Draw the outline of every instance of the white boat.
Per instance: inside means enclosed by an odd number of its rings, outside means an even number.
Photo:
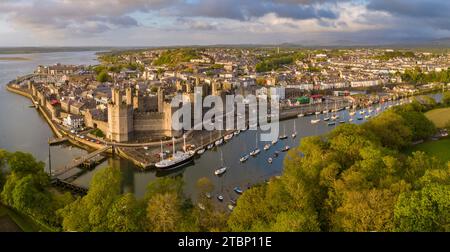
[[[246,156],[242,156],[240,159],[241,164],[242,163],[248,160],[249,156],[250,155],[244,155]]]
[[[284,129],[284,131],[283,135],[280,135],[279,138],[281,140],[283,140],[288,138],[285,132],[285,125],[283,125]]]
[[[163,159],[162,155],[161,157],[161,161],[157,162],[155,165],[156,168],[162,170],[168,170],[178,168],[183,166],[192,161],[193,156],[193,152],[187,152],[175,151],[175,138],[172,138],[173,151],[171,152],[173,153],[171,158],[167,159]],[[161,143],[161,151],[163,154],[162,145],[162,140]]]
[[[270,164],[274,161],[273,160],[270,156],[268,159],[268,163]]]
[[[240,134],[240,130],[238,130],[233,133],[235,137],[236,136]]]
[[[214,171],[214,174],[217,176],[219,176],[223,174],[227,171],[227,167],[225,165],[224,167],[223,155],[222,151],[220,151],[221,155],[221,167],[220,167]]]
[[[365,114],[365,110],[361,110],[359,113],[361,114],[359,115],[364,115]]]
[[[351,116],[353,116],[357,113],[355,111],[351,111],[349,114]]]
[[[228,167],[221,167],[217,169],[216,169],[214,173],[214,174],[218,176],[224,174],[226,172],[227,168]]]
[[[263,149],[266,151],[270,149],[271,145],[269,144],[265,144]]]
[[[260,149],[256,148],[258,149],[256,149],[251,152],[250,151],[250,155],[254,157],[260,153]]]
[[[300,118],[306,116],[302,113],[297,115],[299,116],[298,117]]]
[[[353,122],[353,120],[355,119],[351,118],[350,117],[349,122]]]
[[[285,146],[282,150],[284,152],[288,151],[290,148],[289,146]]]
[[[311,124],[316,124],[320,122],[320,119],[312,119],[311,122]]]
[[[217,198],[219,201],[223,201],[224,199],[225,198],[221,195],[218,195]]]
[[[326,117],[322,119],[325,121],[329,121],[330,119],[330,117]]]
[[[222,138],[220,139],[216,141],[215,140],[215,145],[218,146],[222,144],[223,143],[223,139]]]
[[[205,151],[205,150],[203,147],[201,150],[200,148],[197,152],[197,154],[202,155]]]
[[[214,143],[210,143],[212,144],[207,145],[207,150],[209,150],[213,148],[214,147]]]
[[[231,139],[234,135],[235,134],[229,134],[224,136],[224,140],[227,141]]]
[[[227,205],[229,211],[233,211],[234,207],[233,205],[229,204],[228,203],[228,207]]]
[[[322,113],[320,111],[316,111],[315,114],[316,115],[320,115]]]
[[[272,141],[271,144],[273,145],[277,144],[278,140],[279,139],[276,139]]]
[[[253,156],[254,157],[260,153],[260,149],[258,147],[258,133],[256,133],[256,139],[255,148],[251,153],[250,151],[250,156]]]
[[[296,122],[294,119],[294,130],[291,136],[292,138],[296,138],[297,134],[296,126]]]

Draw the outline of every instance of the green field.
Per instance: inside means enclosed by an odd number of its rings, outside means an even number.
[[[438,108],[440,109],[435,109],[427,112],[426,114],[425,112],[426,117],[430,120],[439,128],[443,128],[447,126],[447,122],[448,124],[450,121],[450,108]]]
[[[22,231],[27,232],[50,231],[49,230],[41,226],[28,217],[15,211],[0,204],[0,232],[18,232]]]
[[[410,151],[411,153],[417,151],[422,151],[430,155],[434,156],[443,161],[446,162],[450,161],[450,138],[446,138],[441,140],[433,141],[429,141],[418,145],[413,147]]]

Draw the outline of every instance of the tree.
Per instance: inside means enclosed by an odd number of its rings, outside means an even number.
[[[103,83],[104,82],[110,81],[111,79],[106,70],[104,70],[102,71],[98,74],[96,78],[97,80],[98,81]]]
[[[119,197],[112,205],[107,214],[108,230],[116,232],[134,232],[138,231],[143,230],[141,223],[141,219],[145,217],[141,212],[138,203],[135,198],[133,194],[128,193]]]
[[[181,231],[178,229],[182,217],[181,210],[181,204],[177,194],[172,192],[172,193],[157,194],[152,197],[148,202],[147,211],[147,222],[148,220],[147,229],[148,231],[161,232],[168,232]]]
[[[450,231],[450,185],[429,184],[422,189],[421,190],[408,193],[402,193],[399,197],[398,201],[395,207],[395,216],[396,230],[400,231],[435,232],[443,231],[447,232]]]
[[[411,106],[399,106],[401,107],[395,108],[395,112],[403,118],[406,126],[410,128],[412,132],[412,140],[416,141],[417,140],[422,140],[428,138],[436,133],[436,128],[434,124],[422,113],[418,111],[414,111],[415,108]]]
[[[62,225],[64,230],[69,231],[109,231],[108,222],[108,212],[119,197],[121,189],[121,173],[119,168],[115,167],[108,167],[97,172],[92,179],[89,190],[87,195],[82,198],[80,198],[59,211],[59,213],[63,220]]]
[[[448,92],[444,92],[442,100],[442,103],[446,106],[450,106],[450,91],[446,91]]]
[[[344,193],[344,199],[342,204],[336,211],[332,220],[334,230],[339,231],[355,231],[359,232],[380,231],[390,231],[394,228],[393,221],[393,206],[396,200],[396,196],[391,191],[384,189],[385,190],[370,189],[372,190],[354,191],[349,191]]]
[[[393,111],[388,111],[383,113],[377,117],[372,119],[363,125],[363,127],[372,132],[379,138],[383,146],[390,148],[396,149],[400,149],[409,145],[411,142],[413,135],[412,130],[407,126],[404,119]]]

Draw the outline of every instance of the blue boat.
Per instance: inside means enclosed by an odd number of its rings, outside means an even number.
[[[236,192],[238,194],[242,194],[243,192],[243,191],[240,187],[236,187],[233,189],[235,193]]]

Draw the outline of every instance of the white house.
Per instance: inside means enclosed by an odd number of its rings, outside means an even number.
[[[81,116],[77,115],[73,115],[69,114],[66,118],[64,118],[63,124],[68,127],[73,129],[77,128],[81,128],[83,126],[84,122],[84,118]]]

